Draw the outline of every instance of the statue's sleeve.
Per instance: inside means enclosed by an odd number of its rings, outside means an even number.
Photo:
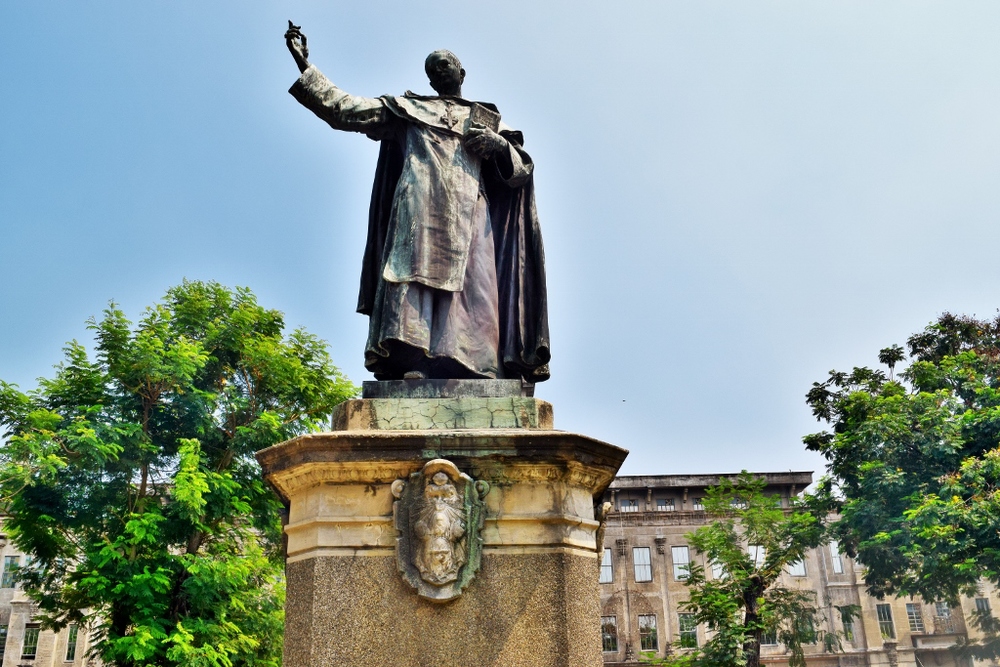
[[[375,139],[381,139],[392,127],[396,118],[385,106],[381,99],[353,96],[338,88],[314,66],[310,66],[302,74],[289,91],[299,102],[335,129],[340,130],[364,133]]]
[[[505,133],[501,130],[501,135],[508,139],[507,155],[498,156],[493,159],[500,180],[509,187],[515,188],[524,185],[530,178],[533,172],[533,163],[530,157],[523,149],[518,141],[520,133]],[[509,164],[506,163],[509,157]]]

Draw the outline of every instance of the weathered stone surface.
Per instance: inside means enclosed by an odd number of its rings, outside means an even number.
[[[322,554],[393,549],[397,537],[392,525],[392,482],[419,470],[429,459],[444,458],[452,461],[464,472],[489,483],[492,488],[485,498],[486,517],[482,535],[486,546],[515,548],[549,546],[592,548],[597,523],[593,514],[593,498],[607,487],[627,453],[622,449],[581,435],[557,431],[485,430],[481,431],[399,432],[335,432],[303,436],[257,453],[269,482],[291,504],[287,529],[289,558],[299,558]]]
[[[534,385],[524,385],[520,379],[512,379],[492,380],[482,379],[466,380],[424,379],[418,380],[369,381],[362,382],[362,398],[368,399],[383,398],[447,398],[470,397],[492,397],[496,398],[532,396]]]
[[[288,563],[285,649],[284,664],[305,667],[348,665],[360,667],[425,667],[432,664],[450,667],[594,667],[602,666],[596,555],[569,550],[548,553],[484,554],[481,573],[463,596],[443,606],[418,598],[398,575],[393,556],[352,556],[314,558]]]
[[[486,502],[503,488],[519,482],[544,484],[562,481],[598,497],[613,479],[627,454],[626,450],[583,435],[552,430],[506,429],[476,430],[406,431],[344,431],[303,435],[261,451],[256,454],[268,482],[287,500],[314,487],[332,484],[387,485],[418,470],[431,458],[445,458],[455,463],[462,471],[491,483],[493,488]],[[391,497],[386,486],[386,512],[391,514]],[[296,512],[294,503],[291,511],[293,518]]]
[[[390,488],[396,500],[393,506],[394,523],[398,534],[396,547],[397,563],[406,580],[426,599],[442,602],[450,601],[459,596],[472,580],[480,568],[483,543],[480,533],[483,526],[484,510],[483,499],[490,489],[487,482],[474,480],[445,459],[433,459],[426,464],[420,472],[394,481]]]
[[[613,479],[628,452],[617,447],[582,435],[546,429],[514,428],[387,430],[355,428],[299,437],[257,453],[268,483],[289,503],[287,554],[288,593],[284,664],[300,667],[325,667],[330,664],[465,667],[598,667],[602,665],[599,619],[598,558],[594,504]],[[419,597],[400,571],[397,550],[399,531],[393,521],[393,483],[418,471],[431,459],[446,459],[473,479],[484,483],[481,569],[457,599],[436,603]],[[487,400],[455,398],[451,399],[409,399],[417,401]],[[404,399],[371,399],[355,403],[367,404]]]
[[[480,397],[440,398],[396,398],[349,400],[337,406],[332,419],[332,426],[335,431],[473,429],[508,429],[512,428],[551,429],[553,425],[552,405],[538,399],[518,396],[502,398]]]

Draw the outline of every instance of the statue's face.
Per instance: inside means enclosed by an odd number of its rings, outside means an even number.
[[[465,72],[457,61],[443,53],[435,52],[430,55],[424,65],[432,87],[440,94],[457,94],[465,77]]]

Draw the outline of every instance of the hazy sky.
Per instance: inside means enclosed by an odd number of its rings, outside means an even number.
[[[507,124],[523,131],[533,160],[548,267],[553,376],[536,394],[554,404],[557,427],[598,437],[631,450],[624,474],[822,469],[822,460],[802,449],[801,435],[817,430],[802,397],[830,369],[877,363],[877,349],[904,340],[945,310],[991,317],[1000,305],[997,226],[1000,199],[1000,2],[731,2],[693,1],[329,2],[57,2],[8,0],[0,6],[0,377],[28,389],[58,361],[67,339],[91,340],[83,322],[115,298],[133,318],[185,277],[251,287],[262,303],[330,342],[334,359],[356,383],[369,378],[362,365],[367,319],[354,311],[377,145],[362,136],[333,132],[285,93],[298,74],[281,38],[288,18],[303,26],[314,62],[339,86],[360,96],[430,91],[421,64],[429,51],[445,47],[458,54],[468,72],[465,95],[498,104]]]

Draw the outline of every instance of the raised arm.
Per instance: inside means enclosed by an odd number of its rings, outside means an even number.
[[[380,99],[353,96],[338,88],[314,66],[308,62],[307,41],[299,26],[294,25],[289,20],[289,27],[285,34],[286,44],[302,74],[289,91],[298,101],[335,129],[364,133],[375,139],[381,138],[391,127],[395,119]]]

